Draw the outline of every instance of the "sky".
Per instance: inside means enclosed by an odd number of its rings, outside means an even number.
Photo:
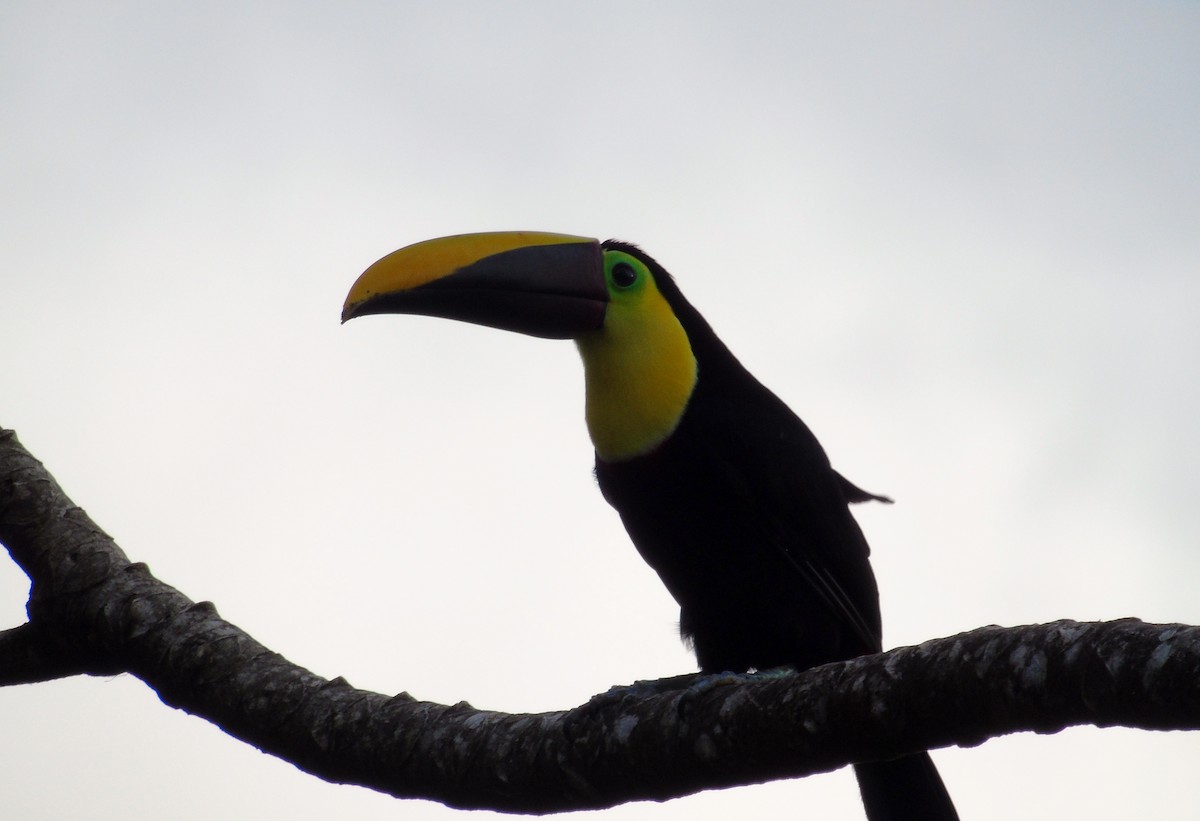
[[[985,625],[1129,617],[1200,624],[1200,432],[1200,7],[1192,3],[573,3],[44,3],[13,0],[0,9],[0,417],[132,558],[298,664],[369,690],[508,711],[564,710],[613,685],[694,670],[676,635],[677,610],[593,485],[578,358],[573,346],[423,317],[368,317],[341,327],[338,311],[353,280],[376,258],[413,241],[469,231],[527,229],[629,239],[657,257],[744,364],[809,422],[841,473],[898,504],[858,508],[881,588],[887,646],[907,645]],[[121,675],[0,689],[0,759],[6,816],[25,819],[456,818],[461,812],[318,781],[161,702],[141,681]],[[1200,735],[1083,728],[1050,736],[1016,735],[934,755],[964,819],[1194,819],[1200,802]],[[854,780],[847,772],[616,808],[606,818],[657,821],[787,812],[831,820],[862,818]],[[22,623],[29,583],[14,565],[0,560],[0,628]]]

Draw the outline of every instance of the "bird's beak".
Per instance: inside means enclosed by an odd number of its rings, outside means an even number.
[[[529,232],[498,232],[450,236],[414,244],[389,254],[370,266],[357,280],[348,294],[342,313],[342,322],[362,315],[382,313],[405,313],[450,318],[541,337],[567,339],[602,326],[608,299],[599,241],[594,239],[561,234]]]

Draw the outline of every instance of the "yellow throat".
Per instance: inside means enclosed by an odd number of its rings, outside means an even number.
[[[647,271],[642,286],[625,294],[613,291],[602,328],[575,339],[585,367],[587,427],[598,456],[608,462],[622,461],[647,453],[665,440],[679,425],[697,380],[697,364],[687,334]]]

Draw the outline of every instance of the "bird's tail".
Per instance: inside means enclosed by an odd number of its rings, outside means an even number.
[[[936,768],[927,752],[893,760],[856,764],[855,769],[868,821],[958,821],[959,816]]]

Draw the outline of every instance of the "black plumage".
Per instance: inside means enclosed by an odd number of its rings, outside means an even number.
[[[681,608],[680,631],[693,648],[702,671],[710,673],[791,666],[801,669],[882,650],[878,588],[869,561],[869,546],[847,505],[877,498],[850,483],[832,468],[823,448],[804,422],[742,366],[658,263],[632,245],[608,242],[603,247],[621,250],[643,260],[688,336],[699,367],[695,388],[676,430],[651,452],[621,462],[596,461],[596,476],[605,498],[616,509],[640,554],[656,571]],[[953,805],[927,753],[856,768],[871,821],[957,819]]]

